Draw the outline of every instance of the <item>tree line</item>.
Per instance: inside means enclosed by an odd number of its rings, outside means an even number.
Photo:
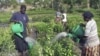
[[[48,8],[54,8],[56,10],[60,8],[67,8],[71,9],[76,8],[85,8],[89,9],[92,8],[96,9],[100,9],[100,0],[25,0],[26,3],[31,5],[35,7]],[[17,4],[16,1],[17,0],[0,0],[0,8],[3,7],[7,7]]]

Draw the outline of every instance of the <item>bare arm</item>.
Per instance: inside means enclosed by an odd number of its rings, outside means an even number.
[[[28,23],[27,22],[26,27],[28,32],[27,33],[29,36],[30,32],[30,28]]]

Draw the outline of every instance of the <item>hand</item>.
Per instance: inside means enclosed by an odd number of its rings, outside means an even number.
[[[16,23],[20,23],[21,22],[17,20],[13,21]]]
[[[84,36],[80,38],[80,43],[83,44],[86,42],[87,37],[85,36]]]
[[[80,26],[85,27],[86,25],[84,23],[80,23]]]

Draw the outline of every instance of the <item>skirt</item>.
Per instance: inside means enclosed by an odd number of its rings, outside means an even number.
[[[12,36],[12,37],[14,41],[15,47],[15,49],[19,52],[23,52],[28,50],[28,43],[23,39],[25,38],[21,38],[15,34]]]
[[[81,56],[100,56],[100,45],[96,45],[98,46],[90,47],[85,48],[87,47],[84,47],[82,48],[82,52]]]

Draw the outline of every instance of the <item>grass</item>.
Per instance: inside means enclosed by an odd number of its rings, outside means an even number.
[[[48,18],[55,19],[55,11],[50,9],[43,9],[39,10],[28,10],[27,13],[29,17],[30,21],[41,21],[42,19],[42,18],[46,17],[44,18]],[[83,22],[82,15],[82,13],[74,12],[76,13],[69,13],[67,14],[68,20],[68,22],[71,22],[74,24],[76,23],[76,24],[80,22]],[[5,23],[5,22],[9,22],[10,17],[11,19],[12,13],[8,12],[3,12],[5,13],[0,13],[0,22]],[[91,9],[91,11],[92,11],[94,15],[94,19],[96,20],[98,27],[98,32],[100,32],[100,29],[99,31],[100,28],[99,26],[100,22],[99,24],[100,18],[99,20],[100,16],[99,15],[100,13],[97,12],[100,12],[99,10],[95,10]],[[69,23],[69,24],[70,24],[71,23]],[[100,33],[99,34],[100,36]]]
[[[1,13],[0,14],[0,22],[5,23],[3,22],[8,22],[11,16],[11,13],[7,12],[3,12]]]
[[[53,16],[55,13],[55,11],[50,9],[43,9],[39,10],[30,10],[26,11],[26,12],[31,20],[32,18],[36,17],[40,17],[40,19],[42,15],[43,16],[45,17],[46,15],[49,16]],[[5,22],[9,22],[10,17],[11,19],[12,13],[10,12],[1,12],[0,15],[0,22],[5,23]]]
[[[55,11],[51,9],[47,9],[35,10],[34,9],[27,11],[28,16],[29,15],[33,15],[42,14],[51,14],[55,13]]]

